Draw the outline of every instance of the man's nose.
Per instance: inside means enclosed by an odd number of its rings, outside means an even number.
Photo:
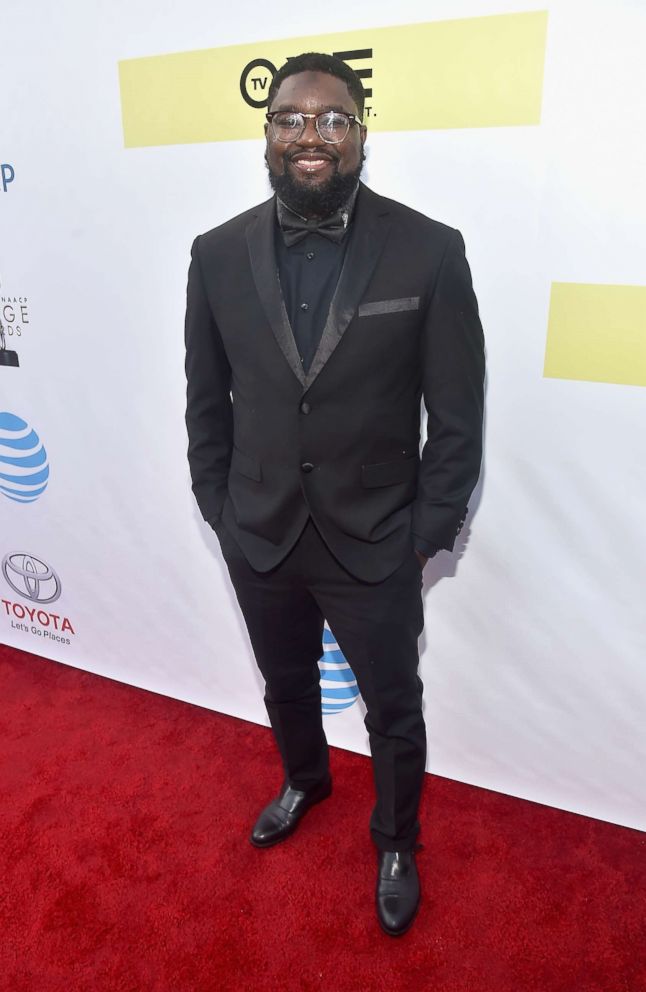
[[[324,144],[316,128],[316,119],[307,117],[305,120],[305,127],[302,134],[296,143],[306,146],[319,146]]]

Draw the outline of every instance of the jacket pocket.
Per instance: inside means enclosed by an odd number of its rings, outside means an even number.
[[[361,469],[361,483],[364,488],[373,488],[410,482],[415,479],[418,469],[419,459],[414,457],[393,461],[364,465]]]
[[[358,306],[358,317],[364,317],[385,314],[390,314],[405,311],[413,311],[419,309],[420,298],[418,296],[363,303]]]
[[[231,468],[241,474],[253,480],[258,482],[262,481],[262,474],[261,465],[258,460],[240,451],[238,448],[234,447],[232,453],[231,464]]]

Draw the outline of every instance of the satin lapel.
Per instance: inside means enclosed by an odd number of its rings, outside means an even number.
[[[352,234],[337,287],[331,303],[327,321],[321,339],[305,381],[305,388],[308,389],[324,367],[336,348],[354,315],[385,244],[389,229],[388,209],[377,195],[362,184],[356,203]]]
[[[252,271],[257,292],[274,336],[288,364],[303,386],[306,379],[284,303],[280,286],[274,240],[274,219],[275,203],[273,199],[262,205],[254,220],[247,227],[246,235]]]

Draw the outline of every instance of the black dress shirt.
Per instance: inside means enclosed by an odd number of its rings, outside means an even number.
[[[276,246],[280,283],[287,313],[304,370],[308,372],[322,335],[342,267],[349,238],[347,234],[339,244],[317,233],[308,233],[305,238],[290,247],[286,245],[278,227],[276,239]]]

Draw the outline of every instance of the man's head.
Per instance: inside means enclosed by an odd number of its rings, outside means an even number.
[[[329,112],[350,116],[347,134],[338,142],[330,141],[336,126],[339,136],[345,131],[342,117],[333,122],[320,120],[318,130],[314,117],[305,117],[302,133],[298,134],[298,127],[293,129],[293,135],[277,126],[277,118],[264,126],[267,144],[265,158],[272,187],[288,206],[307,217],[322,217],[335,211],[346,201],[356,186],[365,156],[363,150],[367,129],[361,122],[364,109],[364,93],[360,78],[346,63],[335,57],[318,53],[305,53],[290,60],[276,72],[269,90],[268,111],[319,115]]]

